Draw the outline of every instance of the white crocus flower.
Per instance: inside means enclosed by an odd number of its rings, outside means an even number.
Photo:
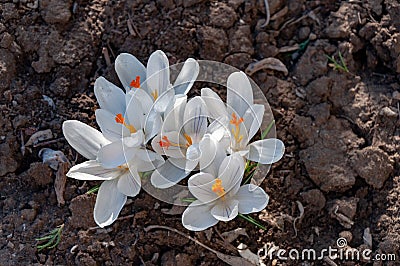
[[[191,203],[182,215],[182,225],[189,230],[196,231],[202,231],[216,224],[220,221],[229,221],[235,218],[239,214],[247,214],[261,211],[267,206],[269,199],[268,195],[260,187],[250,184],[240,186],[243,177],[245,164],[243,159],[237,152],[224,158],[221,162],[215,161],[214,164],[219,168],[211,167],[208,172],[201,172],[190,177],[188,181],[188,187],[190,191],[197,200]],[[218,172],[214,171],[218,168]]]
[[[227,107],[223,102],[219,96],[209,88],[203,88],[201,91],[201,96],[204,100],[207,106],[211,118],[218,119],[225,118],[226,126],[229,131],[231,141],[229,147],[228,152],[233,153],[237,152],[241,155],[249,160],[264,164],[271,164],[280,160],[284,153],[284,145],[281,140],[274,138],[259,140],[249,144],[249,142],[259,129],[261,125],[264,112],[264,105],[260,104],[254,104],[252,88],[250,82],[245,73],[241,72],[235,72],[228,77],[227,84]]]
[[[158,154],[165,155],[169,157],[167,161],[153,172],[151,179],[152,184],[158,188],[167,188],[173,186],[187,176],[191,171],[195,169],[202,155],[200,147],[203,136],[206,134],[208,126],[207,123],[207,112],[205,104],[201,97],[198,96],[193,98],[186,103],[186,96],[176,98],[173,108],[168,113],[164,121],[161,133],[152,140],[152,147]]]
[[[192,86],[198,75],[199,71],[199,66],[196,60],[190,58],[186,60],[173,86],[170,82],[170,72],[168,59],[164,52],[157,50],[151,54],[148,61],[147,68],[133,55],[126,53],[122,53],[116,58],[115,69],[122,84],[126,91],[141,89],[147,92],[151,97],[154,102],[154,109],[158,112],[162,113],[173,103],[175,95],[186,95]]]
[[[141,186],[141,182],[138,170],[143,171],[149,171],[162,162],[162,161],[150,163],[145,161],[140,160],[140,158],[134,158],[126,164],[110,169],[105,168],[96,160],[98,152],[103,146],[107,145],[111,142],[105,138],[102,133],[91,127],[78,121],[70,120],[63,123],[63,132],[66,139],[73,148],[90,161],[73,166],[67,174],[68,177],[80,180],[95,181],[93,180],[103,181],[99,189],[96,200],[94,211],[94,221],[101,227],[107,226],[113,223],[117,218],[126,201],[128,196],[134,197],[139,193]]]
[[[160,156],[153,152],[145,149],[145,144],[159,132],[162,122],[161,116],[152,109],[153,102],[148,94],[142,90],[130,91],[124,94],[120,88],[101,77],[95,81],[95,94],[101,108],[96,111],[96,120],[103,134],[111,143],[102,147],[97,157],[104,167],[109,168],[113,168],[123,164],[127,161],[130,161],[133,156],[139,156],[142,160],[151,161],[156,159],[160,160]]]

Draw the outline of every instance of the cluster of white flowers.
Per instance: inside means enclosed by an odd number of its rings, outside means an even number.
[[[66,176],[81,180],[103,180],[98,191],[94,212],[95,222],[101,227],[112,224],[117,218],[128,197],[134,197],[141,191],[141,172],[152,171],[151,184],[160,189],[172,187],[188,176],[192,171],[200,171],[188,178],[188,188],[196,200],[190,204],[183,214],[182,219],[183,226],[190,230],[199,231],[214,225],[219,221],[228,221],[233,219],[239,214],[246,214],[260,211],[267,206],[269,198],[261,187],[251,184],[241,185],[247,160],[265,164],[271,164],[281,159],[284,152],[284,144],[278,138],[264,139],[249,143],[255,134],[259,131],[264,113],[264,105],[254,104],[252,88],[247,76],[242,72],[231,73],[227,81],[227,100],[225,104],[215,92],[208,88],[203,88],[200,96],[196,96],[188,100],[186,95],[199,75],[199,63],[191,58],[186,61],[173,85],[171,84],[168,59],[162,51],[156,51],[149,58],[147,68],[134,56],[126,53],[118,55],[115,64],[115,70],[126,92],[100,76],[95,82],[94,90],[100,109],[96,110],[96,120],[102,132],[76,120],[64,121],[63,132],[66,139],[73,148],[88,160],[71,168]]]

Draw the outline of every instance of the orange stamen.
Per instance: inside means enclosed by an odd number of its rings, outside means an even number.
[[[130,125],[126,124],[124,117],[123,118],[122,114],[117,114],[115,118],[116,123],[124,125],[130,132],[132,134],[137,132],[137,131],[133,125]]]
[[[231,129],[232,133],[237,143],[241,142],[242,138],[243,140],[243,135],[239,135],[240,133],[240,124],[245,120],[242,118],[238,118],[235,113],[232,113],[232,119],[230,120],[230,124],[232,124],[236,127]]]
[[[184,136],[187,142],[186,147],[188,147],[192,145],[192,140],[190,136],[185,133],[184,132]]]
[[[230,123],[236,126],[237,128],[244,120],[243,118],[239,118],[239,120],[235,113],[232,113],[232,120],[231,118]]]
[[[121,115],[123,114],[117,114],[115,118],[116,123],[123,124],[125,124],[125,120],[123,116]]]
[[[135,79],[131,81],[130,86],[130,87],[139,88],[140,88],[140,76],[136,76],[136,77]]]
[[[222,180],[218,178],[215,179],[215,184],[212,185],[212,191],[218,195],[220,197],[224,198],[224,196],[226,193],[224,187],[222,185]]]
[[[163,136],[161,141],[159,141],[160,148],[161,147],[168,149],[171,145],[171,142],[169,140],[167,136]],[[163,140],[165,141],[162,141]]]

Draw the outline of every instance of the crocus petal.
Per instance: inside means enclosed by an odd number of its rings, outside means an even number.
[[[170,80],[169,63],[167,56],[161,50],[157,50],[150,55],[147,65],[147,78],[146,82],[148,89],[149,93],[157,91],[159,96],[167,89],[170,84]]]
[[[150,150],[145,149],[143,148],[139,148],[141,149],[136,149],[135,154],[135,156],[139,159],[147,162],[151,162],[157,160],[163,160],[163,157],[160,155]]]
[[[128,165],[130,169],[132,167],[136,169],[137,169],[141,172],[144,172],[151,171],[160,166],[164,163],[164,159],[161,156],[152,161],[149,161],[141,159],[136,153],[135,155],[129,163],[128,161]]]
[[[246,157],[249,160],[263,164],[270,164],[274,163],[278,161],[282,158],[285,149],[284,144],[281,140],[277,139],[265,139],[263,140],[255,141],[249,145],[249,152]]]
[[[136,132],[127,137],[124,137],[122,140],[123,143],[126,147],[131,148],[137,147],[141,146],[144,142],[144,134],[142,130],[140,130]]]
[[[253,93],[251,85],[249,80],[247,76],[244,72],[236,72],[231,74],[228,78],[227,83],[227,105],[230,115],[234,110],[240,118],[244,116],[245,111],[253,104]]]
[[[124,121],[133,126],[135,130],[140,130],[143,128],[145,119],[146,119],[146,114],[143,109],[142,107],[141,100],[136,97],[135,98],[132,94],[136,92],[131,92],[126,94],[126,114],[124,118],[125,119],[127,118],[128,121]],[[143,91],[138,94],[146,94]]]
[[[121,53],[123,54],[118,55],[115,61],[115,70],[122,84],[126,91],[129,91],[131,87],[130,85],[132,81],[136,79],[136,77],[140,77],[141,88],[145,90],[145,84],[143,83],[146,79],[146,69],[142,63],[134,56],[130,54],[126,53]]]
[[[235,195],[240,187],[242,180],[244,172],[244,165],[245,167],[244,161],[240,155],[236,153],[233,154],[224,158],[219,168],[218,176],[221,180],[226,193],[228,193],[231,195]]]
[[[132,90],[128,93],[131,97],[135,97],[138,101],[139,104],[140,102],[141,109],[139,109],[143,111],[143,113],[147,114],[152,110],[154,101],[150,95],[145,91],[141,89],[134,89],[136,90]]]
[[[235,196],[235,199],[239,201],[239,213],[244,214],[252,213],[261,211],[267,206],[269,201],[269,197],[264,190],[257,186],[253,184],[248,184],[241,187],[238,192]]]
[[[190,58],[185,61],[185,62],[179,74],[174,83],[174,86],[175,94],[181,94],[186,95],[190,89],[193,85],[194,81],[196,80],[199,73],[199,66],[198,62],[194,59]]]
[[[69,120],[64,122],[62,128],[64,136],[70,145],[79,153],[86,158],[92,160],[96,159],[99,149],[104,146],[111,142],[105,138],[102,133],[95,129],[81,122],[74,120]]]
[[[167,110],[164,114],[164,122],[161,131],[164,132],[177,131],[181,130],[181,128],[183,124],[183,118],[186,107],[187,98],[186,96],[182,96],[180,97],[176,97],[174,103],[172,108],[171,106],[171,110]]]
[[[172,86],[168,86],[168,88],[156,99],[154,104],[154,108],[156,112],[162,113],[166,111],[168,106],[173,103],[174,98],[175,96],[175,92]]]
[[[264,111],[265,109],[264,105],[258,104],[254,104],[247,109],[243,117],[243,122],[248,133],[248,139],[250,140],[256,134],[260,127],[263,120]]]
[[[97,180],[110,180],[118,177],[122,174],[121,170],[117,168],[113,169],[106,169],[102,167],[100,163],[95,160],[90,160],[74,166],[67,172],[66,176],[79,180],[86,180],[90,181]]]
[[[140,177],[136,169],[130,168],[132,169],[126,170],[126,173],[119,178],[117,186],[119,191],[120,192],[127,196],[133,197],[137,195],[140,191],[141,186],[141,182]]]
[[[234,199],[229,199],[231,200],[222,200],[218,201],[216,205],[211,209],[211,215],[216,219],[220,221],[229,221],[235,219],[238,214],[238,209],[239,201]]]
[[[149,114],[148,114],[144,123],[145,137],[145,143],[146,143],[156,135],[160,133],[161,132],[162,120],[161,115],[154,110],[151,110]]]
[[[223,116],[228,116],[228,113],[227,113],[225,104],[218,95],[218,94],[213,91],[209,88],[204,88],[202,89],[201,90],[201,96],[205,103],[207,107],[209,114],[210,118],[216,119]]]
[[[164,188],[168,188],[173,186],[179,182],[186,177],[189,173],[185,173],[185,167],[186,159],[176,159],[170,158],[162,165],[153,171],[151,178],[151,182],[154,187],[163,189]]]
[[[186,173],[190,174],[190,172],[191,172],[197,167],[199,160],[186,160],[186,162],[185,169]]]
[[[217,176],[219,168],[222,162],[226,155],[224,148],[221,148],[217,140],[209,134],[206,134],[200,142],[199,144],[199,148],[201,152],[200,160],[199,162],[201,171],[207,173],[211,174],[213,176]]]
[[[100,108],[104,109],[110,112],[115,115],[119,113],[125,113],[125,93],[118,87],[104,78],[105,77],[100,77],[96,79],[94,86],[94,93],[99,104]]]
[[[215,183],[215,177],[210,174],[201,172],[190,177],[188,181],[188,187],[191,193],[195,197],[200,201],[204,203],[211,203],[215,201],[218,197],[218,195],[212,191],[212,187]]]
[[[119,139],[123,136],[129,136],[130,134],[129,130],[123,125],[119,123],[117,123],[115,119],[116,117],[117,116],[108,111],[104,109],[97,109],[95,112],[96,117],[96,121],[99,126],[101,131],[106,138],[111,141],[114,141]]]
[[[197,143],[195,143],[191,145],[187,148],[186,155],[186,157],[187,159],[192,161],[199,160],[201,155],[201,150],[200,152],[199,144]]]
[[[189,135],[192,139],[193,143],[198,143],[207,131],[207,109],[205,104],[201,97],[196,96],[187,103],[186,108],[184,114],[184,129],[185,133]]]
[[[201,231],[206,229],[218,223],[218,220],[213,217],[210,212],[211,205],[204,204],[199,201],[195,201],[190,204],[182,214],[182,223],[185,228],[192,231]]]
[[[133,157],[137,149],[136,148],[132,148],[124,147],[122,140],[120,140],[111,143],[101,148],[98,153],[97,159],[101,164],[104,168],[115,168],[126,163],[128,161]]]
[[[120,193],[117,187],[118,179],[114,179],[109,181],[104,181],[101,185],[98,192],[94,209],[94,219],[97,225],[101,227],[107,226],[113,223],[117,219],[119,214],[127,199],[126,195]]]

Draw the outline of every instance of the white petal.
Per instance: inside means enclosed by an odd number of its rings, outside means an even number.
[[[133,148],[141,146],[144,142],[144,134],[142,130],[140,130],[135,133],[134,133],[127,137],[125,137],[122,139],[123,143],[126,147]]]
[[[130,54],[126,53],[121,53],[123,54],[118,55],[115,62],[115,70],[122,84],[126,91],[129,91],[131,87],[130,86],[131,81],[136,79],[138,75],[140,78],[141,88],[144,89],[145,84],[143,83],[146,79],[146,70],[142,63],[134,56]]]
[[[189,160],[194,161],[198,161],[200,159],[201,153],[198,142],[191,145],[187,148],[186,154],[186,158]]]
[[[222,181],[222,185],[224,188],[226,193],[228,193],[231,195],[235,195],[240,187],[242,180],[244,172],[244,168],[245,164],[244,161],[240,155],[236,153],[226,157],[222,162],[219,168],[218,176]]]
[[[136,102],[140,104],[141,109],[140,109],[144,114],[148,114],[153,108],[154,99],[145,91],[141,89],[135,89],[128,92],[129,96],[134,97],[138,100]]]
[[[235,219],[238,214],[238,209],[239,201],[237,200],[232,199],[230,200],[219,200],[215,206],[211,209],[211,215],[216,219],[220,221],[229,221]]]
[[[182,96],[180,97],[176,97],[172,108],[164,113],[164,122],[161,131],[164,132],[176,131],[180,131],[183,124],[183,119],[186,106],[187,97],[186,96]]]
[[[104,109],[97,109],[95,112],[96,117],[96,121],[99,126],[101,131],[105,137],[111,141],[115,141],[121,139],[122,136],[129,136],[130,134],[129,130],[123,125],[119,123],[117,123],[115,119],[117,115],[114,115],[108,111]]]
[[[147,65],[147,78],[146,82],[147,86],[149,92],[157,91],[159,96],[166,90],[170,84],[169,62],[167,56],[161,50],[157,50],[150,55]]]
[[[191,136],[193,143],[198,143],[207,131],[207,109],[205,104],[201,97],[197,96],[189,101],[186,106],[184,114],[184,129],[185,133]]]
[[[97,100],[99,104],[100,108],[104,109],[110,112],[115,115],[119,113],[124,114],[125,110],[125,93],[118,87],[104,78],[105,77],[100,77],[96,79],[94,86],[94,92]]]
[[[195,201],[188,206],[182,215],[182,223],[185,228],[192,231],[201,231],[206,229],[218,223],[218,220],[213,217],[210,212],[211,205],[203,204],[199,201]]]
[[[179,74],[174,83],[174,86],[175,94],[181,94],[186,95],[190,89],[193,85],[194,81],[196,80],[199,73],[199,66],[198,62],[194,59],[190,58],[185,61],[185,62]]]
[[[256,141],[249,145],[249,152],[247,155],[247,159],[252,160],[250,161],[258,162],[262,164],[271,164],[276,162],[280,160],[283,156],[285,148],[284,144],[281,140],[277,139],[266,139],[262,140]]]
[[[215,177],[218,175],[218,171],[221,164],[226,155],[225,149],[221,147],[217,140],[210,135],[211,134],[206,134],[200,142],[199,144],[199,148],[201,152],[200,161],[199,160],[200,167],[200,171],[210,174]]]
[[[130,168],[132,169],[127,170],[125,174],[119,178],[117,186],[119,191],[125,195],[128,196],[133,197],[137,195],[140,191],[141,186],[141,182],[140,177],[136,169]]]
[[[108,181],[104,181],[101,185],[98,192],[94,209],[94,219],[97,225],[101,227],[107,226],[113,223],[117,219],[119,214],[127,199],[126,195],[120,193],[117,187],[118,179]]]
[[[257,132],[262,124],[264,112],[265,108],[264,105],[259,104],[255,104],[250,107],[246,110],[246,112],[243,117],[243,122],[248,133],[248,139],[250,140]]]
[[[119,140],[111,143],[101,148],[98,153],[97,159],[101,164],[104,168],[115,168],[126,163],[128,161],[134,156],[135,152],[137,149],[136,148],[132,148],[124,147],[122,141],[123,140]]]
[[[102,167],[100,163],[95,160],[90,160],[74,166],[70,169],[66,175],[71,178],[82,180],[86,180],[90,181],[95,180],[109,180],[120,177],[122,173],[120,169],[106,169]]]
[[[228,78],[227,83],[227,106],[230,114],[234,109],[239,117],[243,117],[245,112],[253,103],[253,93],[251,85],[249,80],[247,76],[244,72],[236,72],[231,74]]]
[[[257,186],[253,184],[248,184],[241,187],[235,197],[239,202],[239,213],[244,214],[252,213],[261,211],[267,206],[269,201],[269,197],[264,190]]]
[[[129,162],[128,161],[129,168],[133,167],[139,171],[141,172],[145,172],[153,170],[158,167],[162,165],[164,163],[164,159],[161,156],[152,161],[144,160],[142,159],[136,154],[134,158]]]
[[[185,173],[185,164],[186,160],[181,160],[177,165],[178,160],[174,160],[171,158],[164,162],[164,164],[159,167],[152,173],[151,180],[152,185],[157,188],[167,188],[171,187],[179,182],[186,177],[189,173]]]
[[[147,116],[145,122],[144,128],[145,132],[145,143],[146,143],[156,135],[160,133],[161,132],[162,120],[161,115],[154,110],[152,110]]]
[[[188,181],[188,188],[195,198],[204,203],[212,203],[218,199],[218,195],[212,191],[212,187],[215,183],[215,177],[210,174],[201,172],[190,177]]]
[[[197,166],[199,161],[197,160],[186,160],[186,164],[185,169],[186,173],[190,174],[190,172],[192,172]]]
[[[155,100],[154,107],[155,111],[161,113],[165,112],[170,104],[172,104],[175,96],[175,92],[173,88],[171,86],[167,86],[169,87]]]
[[[79,153],[86,158],[91,160],[96,159],[99,148],[111,142],[105,138],[102,133],[95,129],[81,122],[74,120],[69,120],[64,122],[62,128],[64,136],[70,145]]]
[[[131,95],[135,92],[131,92],[126,94],[126,107],[127,105],[126,113],[124,118],[127,119],[126,123],[133,126],[136,130],[140,130],[143,128],[145,119],[146,118],[146,114],[143,109],[142,106],[140,99]],[[140,94],[144,94],[146,93],[142,91]],[[140,90],[136,90],[137,92]]]
[[[216,119],[223,116],[228,116],[228,115],[225,104],[224,103],[218,95],[218,94],[213,91],[209,88],[204,88],[202,89],[201,90],[201,97],[204,101],[207,107],[209,114],[210,118]]]

